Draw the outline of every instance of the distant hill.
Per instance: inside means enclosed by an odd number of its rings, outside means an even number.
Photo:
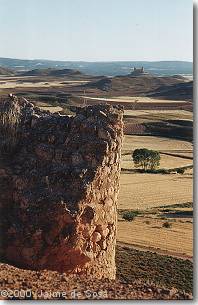
[[[98,89],[104,91],[108,91],[112,89],[112,80],[111,78],[103,77],[103,78],[96,81],[89,82],[88,84],[87,84],[80,87],[91,88]]]
[[[57,77],[68,76],[72,76],[76,75],[79,76],[83,74],[80,71],[71,69],[56,69],[48,68],[46,69],[35,69],[25,72],[19,74],[22,76],[48,76]]]
[[[124,95],[127,96],[137,96],[141,95],[148,96],[157,96],[159,97],[164,96],[171,99],[177,97],[176,99],[192,99],[192,82],[185,78],[178,76],[170,76],[158,77],[150,75],[132,77],[129,75],[125,76],[119,76],[111,78],[103,78],[99,80],[91,82],[87,84],[80,86],[82,90],[86,90],[86,93],[93,92],[93,89],[95,89],[95,94],[100,95],[101,91],[105,91],[105,95],[114,96]]]
[[[14,75],[14,71],[8,68],[2,67],[0,67],[0,75]]]
[[[71,69],[78,70],[83,73],[91,75],[104,75],[109,76],[122,75],[126,75],[130,73],[133,67],[144,67],[145,71],[157,75],[172,75],[177,74],[188,75],[192,75],[193,67],[193,63],[184,61],[156,61],[152,62],[146,61],[123,61],[101,62],[96,62],[74,61],[56,61],[39,59],[33,60],[29,60],[6,58],[0,58],[0,66],[11,68],[15,69],[19,71],[24,71],[36,69],[40,68],[44,69],[48,68],[61,69]]]
[[[166,85],[162,86],[155,90],[156,91],[149,95],[155,97],[162,97],[166,99],[184,100],[188,100],[192,101],[193,97],[193,83],[191,80],[190,82],[180,83],[172,85]]]

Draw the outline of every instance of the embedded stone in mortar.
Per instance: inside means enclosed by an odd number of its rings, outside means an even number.
[[[8,160],[4,159],[1,171],[1,181],[9,180],[9,188],[1,202],[3,218],[1,222],[2,236],[2,256],[8,261],[20,267],[31,269],[48,269],[73,273],[92,275],[97,278],[105,277],[110,278],[115,278],[115,252],[117,216],[116,208],[119,185],[121,147],[123,135],[122,108],[108,105],[100,105],[90,106],[77,109],[76,117],[69,117],[42,111],[26,101],[15,97],[11,100],[20,110],[19,135],[17,146],[14,153]],[[5,178],[4,164],[9,168]]]

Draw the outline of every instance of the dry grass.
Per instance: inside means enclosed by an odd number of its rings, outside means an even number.
[[[155,110],[151,110],[147,109],[149,110],[126,110],[124,111],[124,115],[140,116],[143,115],[152,115],[150,116],[157,114],[164,116],[168,115],[172,115],[177,118],[187,117],[192,118],[193,113],[185,110],[165,110],[159,109]]]
[[[121,173],[121,182],[119,198],[119,209],[138,210],[149,212],[151,208],[155,207],[192,202],[193,193],[192,190],[193,183],[192,178],[192,170],[187,170],[184,175],[174,174],[163,175],[161,174],[135,173],[129,171],[129,173]],[[192,234],[193,230],[191,220],[187,219],[178,219],[172,222],[173,218],[169,219],[172,225],[171,228],[166,228],[161,225],[166,221],[155,217],[147,217],[142,215],[137,217],[131,222],[119,221],[118,226],[118,242],[125,244],[129,244],[139,249],[150,250],[160,253],[178,256],[183,258],[188,257],[192,257]],[[190,142],[173,139],[149,136],[125,136],[122,159],[122,168],[130,169],[134,168],[131,154],[124,154],[137,148],[144,147],[178,155],[176,156],[161,154],[160,168],[175,168],[190,165],[192,165],[192,160],[179,157],[179,153],[183,156],[188,155],[192,156],[192,145]],[[179,210],[174,210],[181,212],[181,207]],[[189,212],[193,209],[189,207]],[[168,218],[168,215],[163,216]]]
[[[121,184],[119,198],[119,208],[126,209],[143,209],[163,205],[167,205],[188,202],[192,201],[192,187],[193,183],[192,178],[192,170],[188,170],[184,175],[174,174],[164,175],[160,174],[128,173],[121,173]],[[137,148],[143,147],[160,151],[165,151],[171,153],[181,153],[183,154],[191,152],[192,154],[192,145],[190,142],[174,139],[149,136],[125,136],[124,142],[123,151],[131,151]],[[161,154],[161,168],[173,168],[185,166],[192,164],[192,160]],[[134,168],[130,152],[130,155],[122,155],[122,167],[127,169]]]
[[[151,136],[141,136],[129,135],[125,135],[123,149],[123,151],[131,151],[136,149],[137,148],[142,148],[142,147],[146,148],[160,151],[173,152],[192,152],[193,148],[193,147],[192,143],[185,141],[172,138],[159,137]]]
[[[61,80],[54,79],[56,80],[46,78],[42,81],[35,82],[36,78],[37,77],[29,77],[25,76],[23,81],[23,77],[13,77],[2,79],[0,81],[0,89],[5,89],[22,88],[26,89],[27,88],[44,88],[59,87],[63,87],[67,85],[72,86],[70,85],[86,84],[87,82],[88,81],[76,80],[71,80],[59,79]],[[25,80],[29,79],[28,80],[28,81]],[[31,81],[32,78],[32,83]]]
[[[38,107],[43,110],[47,110],[51,112],[52,113],[59,112],[63,110],[63,108],[59,106],[40,106],[42,107]]]
[[[1,103],[0,112],[0,153],[2,154],[7,153],[11,153],[15,147],[18,141],[19,134],[20,114],[18,104],[16,103],[8,102],[8,101],[2,104]]]
[[[192,292],[193,286],[193,263],[189,260],[185,260],[150,252],[140,251],[131,248],[118,246],[116,251],[117,273],[117,277],[127,282],[133,282],[138,280],[148,282],[154,282],[169,288],[175,287],[184,291]]]
[[[141,173],[136,174],[121,174],[121,183],[119,197],[119,209],[145,209],[157,206],[175,204],[180,203],[191,202],[193,197],[192,182],[192,176],[187,174],[182,175],[176,174],[169,174],[169,175]]]
[[[122,221],[118,221],[118,232],[117,241],[140,247],[141,248],[158,252],[163,252],[177,256],[185,257],[187,258],[192,257],[193,249],[192,223],[176,221],[172,222],[169,220],[171,224],[171,228],[166,228],[162,226],[165,221],[160,219],[144,217],[136,217],[132,222]],[[149,224],[145,223],[146,220],[148,220]]]
[[[124,117],[126,118],[137,119],[141,119],[145,122],[151,121],[172,120],[188,120],[192,121],[193,119],[193,113],[188,111],[182,110],[125,110],[124,113]]]
[[[157,99],[146,97],[138,97],[132,96],[134,97],[126,96],[112,97],[108,98],[102,97],[95,97],[85,96],[86,99],[95,100],[99,100],[109,102],[114,102],[129,103],[133,103],[137,104],[142,103],[150,103],[148,104],[155,103],[153,104],[157,103],[164,104],[164,103],[169,104],[178,104],[178,101],[173,100],[169,100]],[[183,103],[182,102],[186,103],[186,101],[179,101],[179,103]],[[84,96],[80,96],[78,97],[82,97]]]

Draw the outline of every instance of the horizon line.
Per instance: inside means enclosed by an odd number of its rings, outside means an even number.
[[[38,61],[40,60],[45,61],[52,61],[69,62],[80,62],[97,63],[101,63],[118,62],[184,62],[193,63],[193,60],[182,60],[178,59],[162,60],[79,60],[81,59],[77,60],[56,59],[40,58],[24,58],[12,57],[8,57],[0,56],[1,59],[21,60]]]

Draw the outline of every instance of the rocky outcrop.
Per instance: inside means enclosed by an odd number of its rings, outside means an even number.
[[[10,150],[5,153],[1,145],[0,185],[4,188],[0,198],[1,212],[1,229],[2,233],[1,248],[1,254],[4,259],[19,267],[36,270],[43,269],[56,270],[62,272],[92,275],[96,278],[115,278],[116,209],[119,186],[120,162],[122,139],[123,135],[122,108],[108,105],[97,105],[78,109],[75,117],[69,117],[42,111],[24,99],[20,100],[11,96],[7,103],[16,110],[18,118],[14,134],[16,138]]]

